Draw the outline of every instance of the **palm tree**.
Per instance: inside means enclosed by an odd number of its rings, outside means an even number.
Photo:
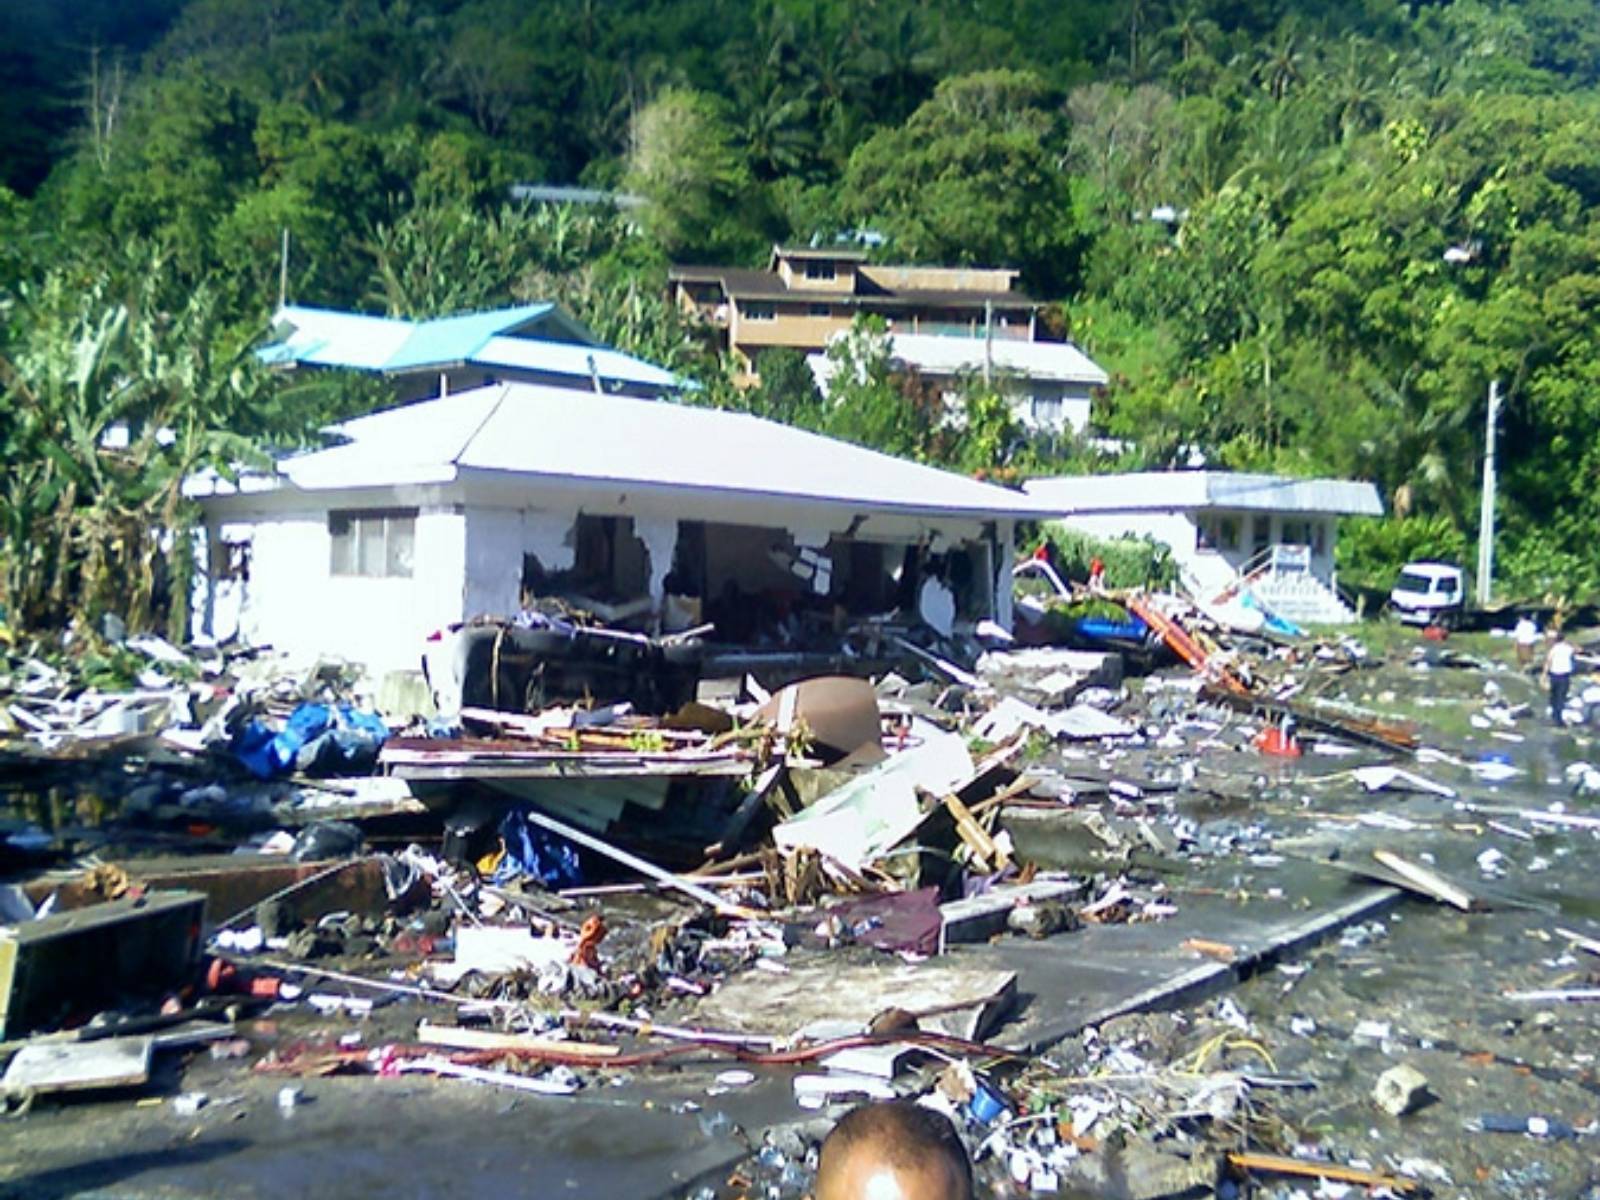
[[[1209,53],[1209,47],[1220,32],[1215,22],[1203,16],[1204,9],[1200,4],[1191,2],[1185,5],[1175,16],[1174,22],[1165,33],[1166,38],[1177,46],[1180,61],[1186,63],[1202,54]]]
[[[1348,140],[1356,134],[1374,127],[1382,118],[1381,98],[1385,91],[1369,68],[1369,45],[1353,34],[1345,39],[1338,68],[1329,85],[1334,109],[1333,117],[1341,140]]]
[[[873,79],[873,88],[883,106],[879,119],[889,122],[902,120],[924,99],[935,75],[938,64],[932,38],[916,7],[906,6],[886,23],[877,24],[870,30],[865,64]]]
[[[1275,42],[1269,46],[1257,66],[1256,75],[1274,101],[1281,101],[1292,88],[1302,82],[1305,57],[1292,23],[1286,21],[1279,29]]]
[[[738,106],[742,117],[739,128],[741,140],[752,169],[759,178],[772,179],[797,172],[811,159],[815,141],[811,119],[811,105],[802,97],[787,94],[780,83],[773,79],[764,94],[742,96]]]

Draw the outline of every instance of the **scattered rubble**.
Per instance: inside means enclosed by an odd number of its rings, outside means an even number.
[[[821,1118],[865,1099],[916,1096],[954,1120],[991,1195],[1339,1194],[1348,1185],[1402,1194],[1450,1186],[1480,1160],[1452,1132],[1522,1133],[1531,1147],[1581,1146],[1594,1133],[1591,1040],[1600,935],[1584,865],[1600,828],[1584,731],[1544,732],[1535,682],[1487,652],[1375,653],[1360,641],[1228,628],[1174,597],[1095,597],[1125,612],[1072,618],[1072,637],[1133,640],[1139,652],[1042,645],[986,649],[959,634],[907,643],[893,669],[861,676],[714,677],[636,633],[615,673],[575,650],[539,689],[467,686],[446,713],[377,712],[375,692],[345,668],[129,639],[115,649],[132,685],[120,691],[72,660],[13,650],[0,686],[0,771],[8,796],[0,837],[0,1031],[7,1110],[31,1119],[60,1092],[91,1090],[105,1107],[156,1094],[195,1131],[258,1106],[306,1121],[327,1101],[311,1084],[481,1090],[545,1105],[625,1098],[700,1071],[700,1098],[670,1108],[729,1151],[725,1167],[671,1195],[799,1197],[809,1184]],[[724,1101],[775,1082],[788,1114],[736,1137]],[[469,639],[499,679],[494,655],[566,629],[551,615]],[[1526,1068],[1540,1085],[1508,1116],[1472,1075]],[[1579,1161],[1546,1156],[1500,1167],[1575,1179]],[[1434,999],[1380,992],[1390,972]]]

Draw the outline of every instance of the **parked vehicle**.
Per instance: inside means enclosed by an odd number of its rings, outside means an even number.
[[[1421,561],[1407,564],[1401,571],[1388,600],[1390,610],[1398,620],[1407,624],[1453,626],[1459,624],[1466,607],[1466,584],[1464,572],[1460,567],[1444,563]]]

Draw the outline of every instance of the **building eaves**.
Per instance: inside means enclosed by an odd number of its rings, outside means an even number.
[[[782,258],[806,260],[819,260],[865,262],[869,257],[867,251],[846,247],[793,247],[775,246],[773,252],[773,261]]]

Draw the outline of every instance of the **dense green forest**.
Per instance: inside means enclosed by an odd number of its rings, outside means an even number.
[[[0,491],[0,593],[13,621],[43,623],[113,605],[137,623],[159,619],[160,546],[143,531],[185,519],[177,482],[197,465],[245,461],[373,398],[357,385],[270,378],[252,360],[277,301],[284,230],[292,300],[417,315],[536,297],[560,298],[605,337],[699,379],[703,402],[736,405],[978,473],[1173,465],[1200,453],[1215,465],[1373,478],[1396,515],[1349,530],[1341,546],[1356,567],[1471,553],[1488,383],[1503,389],[1501,582],[1520,594],[1591,595],[1600,585],[1600,351],[1593,320],[1600,293],[1600,28],[1590,0],[1179,0],[78,0],[12,0],[0,9],[0,423],[7,469]],[[941,428],[927,399],[871,361],[842,403],[822,405],[796,363],[773,363],[761,391],[740,397],[704,336],[664,302],[664,266],[674,258],[758,262],[774,239],[806,240],[874,229],[891,260],[1016,265],[1057,330],[1083,344],[1114,377],[1094,414],[1095,431],[1128,447],[1114,462],[1081,445],[1030,445],[975,385],[964,429]],[[642,194],[638,215],[512,203],[513,181],[572,182]],[[867,332],[841,353],[874,354]]]

